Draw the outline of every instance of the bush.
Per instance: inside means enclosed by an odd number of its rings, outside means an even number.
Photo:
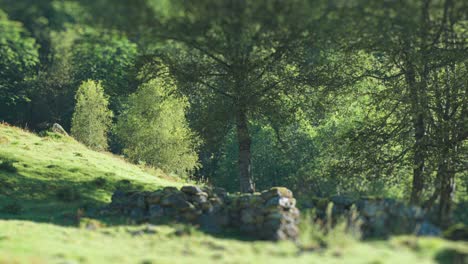
[[[112,113],[108,108],[109,103],[107,98],[104,94],[104,90],[100,83],[89,80],[90,81],[83,82],[79,88],[75,97],[76,101],[75,111],[72,118],[72,123],[71,132],[73,137],[87,146],[96,150],[104,150],[108,147],[107,138],[107,134],[111,123]]]
[[[60,200],[64,202],[72,202],[77,201],[81,199],[81,195],[79,191],[73,188],[69,187],[61,187],[63,188],[59,188],[56,192],[56,197]]]
[[[199,144],[199,140],[189,127],[185,115],[185,111],[188,106],[188,102],[183,98],[179,98],[174,95],[175,88],[172,80],[154,79],[141,86],[137,92],[130,96],[128,109],[124,113],[119,119],[115,129],[116,134],[124,147],[124,154],[134,162],[142,162],[162,169],[167,172],[173,172],[183,176],[187,175],[191,171],[199,166],[196,149]]]
[[[3,160],[0,164],[0,170],[11,173],[17,173],[17,168],[13,165],[14,161],[12,160]]]

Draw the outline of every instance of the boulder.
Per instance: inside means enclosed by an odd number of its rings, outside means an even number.
[[[293,198],[293,192],[288,189],[284,187],[274,187],[270,189],[261,193],[261,197],[265,200],[268,200],[274,197],[280,197]]]
[[[68,134],[63,127],[59,124],[58,123],[54,123],[51,128],[51,131],[55,133],[61,134],[67,136],[68,136]]]
[[[148,211],[149,211],[149,215],[150,219],[156,219],[160,218],[164,216],[164,208],[162,206],[158,205],[150,205]]]
[[[194,186],[183,186],[181,189],[181,191],[187,194],[194,195],[198,194],[199,193],[203,192],[200,187]]]

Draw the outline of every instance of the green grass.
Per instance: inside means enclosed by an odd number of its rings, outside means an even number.
[[[109,202],[111,194],[116,188],[139,189],[153,190],[165,186],[182,186],[182,181],[166,175],[160,171],[137,166],[126,162],[120,157],[107,153],[90,150],[70,137],[53,134],[44,137],[40,137],[15,127],[0,124],[0,161],[13,162],[16,172],[10,169],[2,170],[0,165],[0,216],[5,219],[11,216],[1,208],[14,204],[19,204],[22,208],[22,214],[16,214],[10,217],[37,221],[58,222],[67,220],[61,218],[75,212],[79,207],[97,207]]]
[[[165,186],[179,186],[185,183],[159,171],[129,164],[119,157],[110,154],[91,151],[71,138],[55,135],[40,137],[14,127],[0,125],[0,160],[13,162],[0,168],[0,263],[308,263],[453,263],[457,255],[468,254],[468,244],[464,242],[451,242],[437,238],[397,237],[387,241],[358,242],[340,232],[332,232],[328,239],[328,248],[320,248],[313,240],[299,246],[291,242],[278,243],[242,240],[226,235],[213,236],[203,233],[192,227],[174,224],[152,226],[128,224],[124,219],[105,219],[91,220],[80,217],[87,216],[87,210],[109,203],[111,193],[117,188],[153,190]]]

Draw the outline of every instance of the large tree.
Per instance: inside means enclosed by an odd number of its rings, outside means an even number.
[[[398,137],[405,138],[405,146],[397,157],[409,159],[412,169],[411,203],[429,206],[439,197],[439,217],[449,216],[455,185],[455,174],[459,172],[463,157],[462,148],[467,137],[466,116],[468,102],[466,95],[466,64],[468,60],[467,15],[468,6],[465,1],[447,0],[424,0],[422,1],[384,1],[380,2],[358,1],[344,9],[351,19],[348,23],[351,37],[361,34],[361,38],[353,38],[348,47],[355,51],[364,51],[372,56],[373,61],[360,69],[361,76],[374,81],[383,88],[377,89],[372,93],[373,105],[382,106],[382,125],[390,131],[385,138],[379,137],[380,141]],[[351,14],[351,7],[357,12]],[[432,195],[428,195],[430,190],[434,191]]]
[[[205,135],[217,134],[206,131],[226,132],[232,123],[235,127],[239,153],[238,160],[240,191],[245,192],[253,192],[255,188],[251,170],[251,134],[249,130],[249,120],[261,116],[273,121],[283,121],[289,118],[297,106],[295,101],[304,93],[307,87],[303,82],[311,82],[310,77],[319,78],[309,73],[321,55],[314,48],[319,22],[325,17],[327,6],[320,1],[302,1],[298,0],[284,1],[231,0],[227,1],[204,0],[193,2],[183,1],[172,18],[164,20],[155,30],[157,36],[168,41],[171,45],[162,52],[162,56],[177,80],[181,89],[190,99],[195,109],[200,113],[199,117],[208,126],[200,129],[205,130]]]
[[[0,120],[12,122],[17,122],[22,118],[18,112],[19,107],[30,101],[29,92],[30,87],[26,81],[27,78],[32,76],[38,62],[38,48],[34,39],[28,36],[28,34],[21,23],[10,20],[5,12],[0,9]]]

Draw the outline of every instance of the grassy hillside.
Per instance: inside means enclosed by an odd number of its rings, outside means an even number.
[[[358,242],[342,237],[329,237],[331,242],[329,248],[303,251],[293,242],[272,243],[268,242],[257,242],[205,234],[193,228],[178,224],[151,226],[146,225],[110,224],[102,219],[94,220],[87,218],[86,211],[109,202],[111,193],[117,188],[140,189],[155,189],[165,186],[179,186],[184,183],[159,171],[132,165],[111,154],[91,151],[71,138],[52,134],[41,137],[7,125],[0,125],[0,184],[0,263],[309,263],[452,263],[457,254],[468,254],[468,244],[460,242],[456,243],[436,238],[417,239],[413,237],[399,237],[386,241]]]
[[[0,160],[5,160],[13,164],[15,169],[0,169],[0,208],[7,206],[15,218],[62,222],[61,216],[65,216],[81,207],[97,206],[109,202],[111,193],[117,188],[142,189],[155,189],[162,186],[178,186],[182,184],[177,178],[167,176],[159,171],[144,168],[127,163],[121,158],[111,154],[92,151],[71,138],[51,133],[41,137],[17,128],[5,125],[0,125]],[[1,218],[9,218],[8,210],[2,210]],[[15,212],[14,206],[23,212],[20,215]]]

